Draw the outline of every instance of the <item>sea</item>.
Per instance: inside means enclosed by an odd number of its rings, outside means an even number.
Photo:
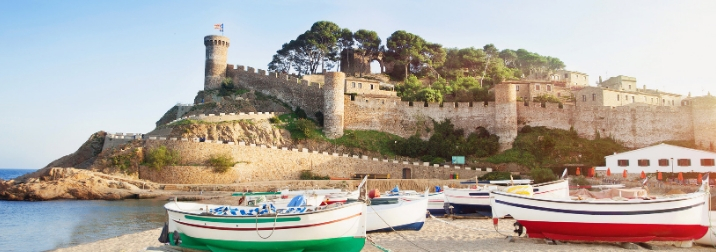
[[[134,200],[103,201],[99,200],[66,200],[33,202],[25,201],[0,201],[0,251],[44,251],[68,247],[162,227],[166,219],[165,211],[163,205],[166,201],[150,199]],[[0,168],[0,179],[8,180],[37,170],[35,169],[8,169]]]

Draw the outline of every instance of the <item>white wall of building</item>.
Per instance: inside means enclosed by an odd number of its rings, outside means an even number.
[[[602,171],[609,167],[612,173],[620,173],[625,169],[630,173],[640,173],[643,171],[646,173],[654,173],[658,171],[665,173],[671,173],[673,168],[673,173],[684,172],[716,172],[716,166],[714,166],[714,160],[716,160],[716,153],[676,146],[665,144],[660,144],[635,150],[616,154],[605,157],[606,161],[606,167],[600,167]],[[666,160],[667,162],[660,164],[658,160]],[[649,160],[648,163],[644,161],[640,164],[640,160]],[[690,165],[683,164],[690,161]],[[623,161],[627,159],[628,165]],[[681,159],[682,164],[678,164]]]

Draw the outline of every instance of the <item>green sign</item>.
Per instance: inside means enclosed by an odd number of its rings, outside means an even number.
[[[465,164],[465,157],[463,156],[452,156],[452,164]]]

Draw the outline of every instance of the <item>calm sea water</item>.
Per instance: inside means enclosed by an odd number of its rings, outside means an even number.
[[[21,201],[0,201],[0,246],[0,251],[41,251],[72,246],[162,227],[165,221],[165,212],[162,206],[167,201],[153,200],[90,201],[64,201],[25,202]],[[0,169],[0,178],[5,179],[13,178],[35,170]]]

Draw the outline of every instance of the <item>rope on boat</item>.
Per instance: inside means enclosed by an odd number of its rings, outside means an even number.
[[[414,246],[428,252],[430,251],[426,249],[420,246],[419,246],[398,232],[379,215],[372,206],[373,205],[368,206],[372,208],[377,217],[378,216],[388,227],[390,227],[393,232],[397,234],[404,239],[410,243]]]
[[[366,240],[368,240],[371,245],[379,249],[384,252],[390,252],[392,251],[388,249],[377,244],[373,241],[371,237],[367,236],[366,235]]]
[[[272,232],[266,237],[261,236],[259,232],[258,223],[258,218],[259,216],[258,211],[255,216],[256,220],[256,231],[258,236],[263,239],[267,239],[271,237],[275,231],[276,224],[278,215],[279,215],[277,211],[275,213],[275,217],[273,225]],[[270,207],[269,208],[270,210]]]

